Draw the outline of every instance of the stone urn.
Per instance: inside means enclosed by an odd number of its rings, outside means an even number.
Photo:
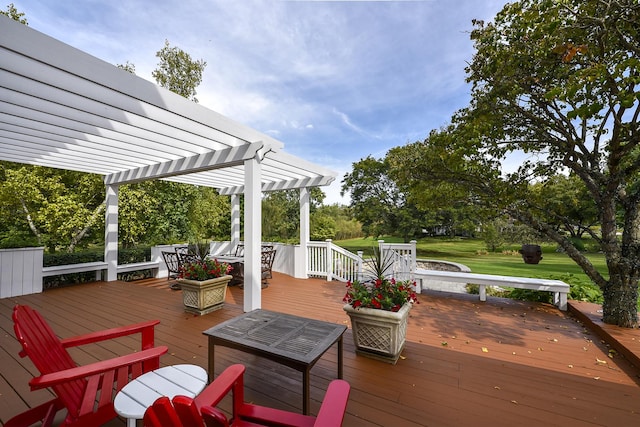
[[[523,244],[521,249],[519,251],[525,263],[530,264],[538,264],[542,258],[542,251],[540,245],[527,244]]]
[[[232,277],[231,275],[225,275],[220,277],[202,281],[185,279],[176,279],[181,286],[185,311],[201,315],[207,314],[223,307],[225,301],[227,286]]]
[[[389,363],[395,364],[400,356],[405,344],[408,317],[412,304],[406,302],[398,312],[369,308],[354,308],[349,304],[343,305],[343,310],[349,315],[351,322],[353,339],[357,354]]]

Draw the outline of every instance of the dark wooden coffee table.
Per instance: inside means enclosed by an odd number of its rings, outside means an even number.
[[[217,325],[203,332],[208,338],[208,360],[209,378],[214,379],[214,366],[215,346],[218,345],[240,350],[251,354],[260,356],[295,369],[303,373],[303,414],[309,414],[309,372],[316,362],[334,343],[338,342],[338,378],[343,378],[343,335],[347,326],[259,309],[241,315]]]

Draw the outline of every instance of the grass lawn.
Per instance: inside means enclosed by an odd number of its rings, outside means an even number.
[[[525,264],[518,252],[520,245],[511,245],[503,247],[500,252],[487,252],[483,241],[476,239],[425,238],[418,240],[416,246],[419,259],[435,259],[455,262],[466,265],[475,273],[496,274],[507,276],[534,277],[546,279],[555,276],[569,274],[586,278],[582,270],[573,260],[563,253],[556,252],[556,245],[542,245],[542,259],[539,264]],[[353,252],[361,250],[366,254],[371,253],[372,248],[377,245],[377,240],[371,238],[361,239],[340,240],[333,243]],[[606,274],[607,270],[604,255],[597,253],[590,253],[586,256],[602,274]],[[384,238],[385,242],[392,243],[402,243],[402,239],[390,238]]]
[[[498,252],[487,252],[483,241],[476,239],[450,238],[425,238],[417,241],[417,251],[419,259],[434,259],[455,262],[466,265],[475,273],[557,279],[563,280],[561,276],[572,275],[579,280],[589,280],[581,268],[565,254],[556,252],[556,244],[542,245],[543,257],[539,264],[525,264],[521,256],[517,251],[521,245],[507,245]],[[353,252],[362,250],[367,254],[371,254],[373,246],[377,246],[377,239],[368,238],[364,239],[352,239],[333,242]],[[605,259],[603,255],[598,253],[590,253],[586,256],[602,274],[607,274]],[[403,243],[401,239],[386,237],[385,242]]]
[[[575,262],[565,254],[556,252],[557,244],[542,244],[543,258],[539,264],[525,264],[518,250],[522,245],[506,245],[498,252],[487,252],[484,242],[478,239],[452,238],[424,238],[417,241],[417,249],[418,259],[430,259],[450,261],[465,265],[475,273],[538,278],[561,280],[571,285],[571,292],[569,298],[594,302],[602,304],[602,293]],[[365,257],[373,252],[373,247],[377,247],[377,240],[371,238],[334,241],[335,244],[355,253],[360,250],[364,251]],[[604,255],[600,253],[586,253],[587,257],[604,277],[609,277]],[[508,297],[523,299],[531,299],[531,291],[515,290]],[[403,243],[402,239],[386,237],[384,242],[391,243]],[[640,313],[640,297],[637,304]],[[543,292],[539,294],[548,294]]]

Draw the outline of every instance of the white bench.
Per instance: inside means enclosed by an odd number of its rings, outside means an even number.
[[[144,262],[133,263],[118,265],[117,268],[117,272],[119,273],[150,269],[154,277],[158,271],[160,262],[156,261],[146,261]]]
[[[45,277],[66,274],[79,273],[83,272],[96,271],[96,281],[101,280],[102,271],[107,269],[109,265],[105,262],[98,261],[92,262],[73,264],[55,266],[43,267],[42,272],[42,276]]]
[[[564,282],[557,280],[506,276],[471,273],[447,271],[428,270],[417,268],[414,275],[416,280],[436,280],[479,285],[480,301],[486,301],[486,286],[504,286],[542,291],[554,292],[554,303],[560,310],[567,311],[567,297],[570,290],[570,286]]]
[[[108,264],[102,261],[95,261],[97,262],[92,262],[73,264],[55,266],[43,267],[41,276],[46,277],[57,275],[96,271],[96,281],[102,280],[102,271],[107,270]],[[147,269],[152,269],[154,277],[159,268],[159,261],[147,261],[145,262],[133,263],[118,265],[117,270],[118,273],[129,272]]]

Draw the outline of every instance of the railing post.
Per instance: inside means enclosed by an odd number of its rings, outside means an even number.
[[[332,249],[332,239],[326,239],[326,265],[327,277],[327,281],[332,281],[333,269],[332,264],[333,266],[332,258],[333,260]]]
[[[415,273],[417,266],[417,241],[415,240],[411,240],[410,242],[411,246],[410,275],[409,279],[414,282]]]
[[[357,280],[362,281],[363,279],[363,258],[364,252],[362,251],[357,251],[357,254],[359,258],[357,262]]]

